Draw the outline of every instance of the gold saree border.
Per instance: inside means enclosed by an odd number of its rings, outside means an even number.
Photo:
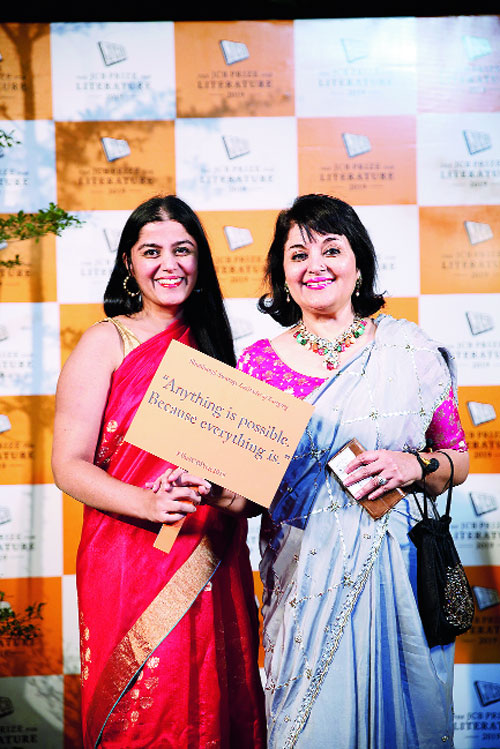
[[[117,645],[111,654],[100,676],[93,694],[88,715],[88,736],[95,748],[110,714],[133,678],[144,663],[165,638],[194,602],[219,565],[221,558],[214,550],[211,540],[206,534],[188,558],[139,617],[129,631]]]

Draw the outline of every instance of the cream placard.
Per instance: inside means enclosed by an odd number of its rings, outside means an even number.
[[[126,441],[159,457],[240,494],[265,507],[269,506],[313,411],[313,406],[174,340],[167,350],[148,388],[125,437]]]

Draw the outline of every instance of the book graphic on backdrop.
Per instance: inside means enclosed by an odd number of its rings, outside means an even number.
[[[251,245],[253,243],[253,239],[250,229],[242,228],[231,226],[224,226],[223,229],[224,233],[229,249],[232,251]]]
[[[226,151],[227,157],[231,160],[250,154],[250,148],[248,140],[237,136],[226,135],[221,137]]]
[[[496,702],[500,701],[500,683],[482,681],[477,679],[474,683],[479,699],[483,707],[485,707]]]
[[[497,510],[499,505],[498,500],[494,494],[482,492],[470,492],[469,495],[475,514],[478,516]]]
[[[463,133],[466,144],[470,155],[474,155],[481,152],[492,148],[492,141],[490,136],[488,133],[484,132],[468,130],[464,130]]]
[[[367,136],[348,133],[343,133],[342,136],[344,143],[345,149],[349,157],[352,158],[370,152],[372,147],[369,139]]]
[[[107,159],[110,162],[131,155],[131,150],[127,141],[123,139],[117,139],[109,137],[104,137],[100,139]]]
[[[494,329],[494,321],[491,314],[467,311],[465,314],[472,336],[476,336]]]
[[[245,43],[226,40],[221,40],[220,43],[221,50],[225,61],[227,65],[231,65],[235,63],[240,62],[250,57],[248,49]]]
[[[10,430],[12,427],[11,423],[7,415],[5,414],[0,414],[0,434]]]
[[[172,341],[159,365],[125,436],[125,441],[261,505],[268,508],[315,407],[177,341]],[[180,524],[163,526],[154,546],[169,551],[180,528]]]
[[[462,39],[467,57],[471,61],[478,59],[478,58],[486,56],[492,53],[492,46],[487,38],[468,35],[464,35]]]
[[[104,227],[103,231],[105,242],[107,248],[110,253],[116,253],[118,247],[121,234],[121,230]]]
[[[476,426],[496,420],[496,412],[494,406],[491,404],[472,401],[467,401],[467,406],[471,420],[474,426]]]
[[[11,521],[11,517],[10,508],[5,506],[0,506],[0,525],[2,525],[10,522]]]
[[[4,696],[0,696],[0,718],[5,717],[14,713],[14,708],[12,700],[8,697]]]
[[[110,66],[123,61],[127,60],[127,54],[124,46],[116,43],[103,41],[99,41],[98,46],[102,56],[105,65]]]
[[[479,610],[482,611],[500,604],[500,593],[494,588],[489,588],[482,586],[472,586],[472,588],[477,604]]]
[[[493,238],[494,236],[491,226],[487,223],[470,221],[464,221],[464,227],[471,245],[475,245]]]
[[[346,60],[349,64],[369,57],[369,50],[367,44],[364,40],[356,39],[341,39],[341,43],[343,48]]]

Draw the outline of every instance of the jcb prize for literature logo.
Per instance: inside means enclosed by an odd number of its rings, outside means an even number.
[[[263,282],[267,251],[272,237],[277,211],[240,211],[238,212],[200,212],[200,217],[209,236],[217,272],[223,293],[225,297],[254,298],[264,293]]]
[[[423,206],[474,205],[495,205],[499,203],[500,189],[500,113],[483,112],[479,115],[475,113],[447,114],[423,114],[418,117],[418,168],[419,204]]]
[[[422,295],[420,302],[421,324],[430,334],[434,333],[436,339],[444,341],[454,356],[458,366],[459,385],[496,385],[500,379],[500,294],[441,294],[439,295]],[[477,426],[482,418],[477,408],[472,415],[473,423]]]
[[[57,172],[58,178],[58,201],[73,210],[131,209],[154,194],[175,192],[174,122],[84,122],[76,123],[56,123]]]
[[[455,663],[473,662],[478,663],[495,663],[500,643],[500,566],[468,566],[465,571],[473,592],[475,607],[475,615],[472,627],[468,632],[456,639]]]
[[[234,117],[214,120],[196,119],[179,120],[176,124],[176,176],[178,192],[197,210],[233,211],[246,210],[266,210],[280,208],[293,200],[297,193],[297,178],[296,159],[289,156],[297,153],[296,123],[294,118],[282,117],[256,118]]]
[[[461,420],[464,430],[469,450],[471,473],[497,473],[500,460],[500,427],[499,423],[500,405],[500,387],[496,386],[477,387],[473,386],[459,386],[459,407]]]
[[[418,38],[419,100],[419,112],[496,112],[500,93],[500,32],[497,17],[484,15],[417,19]]]
[[[500,565],[500,474],[479,474],[471,473],[465,483],[455,488],[454,506],[451,527],[451,531],[462,562],[465,566],[478,565]]]
[[[299,119],[298,124],[299,154],[299,184],[301,193],[317,192],[333,194],[355,205],[388,205],[411,204],[416,203],[416,168],[414,156],[416,135],[414,117],[403,117]],[[387,138],[388,131],[392,137]]]
[[[245,22],[211,23],[183,22],[175,23],[177,99],[177,116],[182,117],[269,116],[294,115],[293,24],[288,21],[264,22]],[[197,55],[192,54],[193,47],[197,49]]]
[[[295,20],[295,48],[297,113],[300,117],[307,116],[366,116],[376,112],[381,115],[415,114],[417,85],[415,18],[370,18],[366,19],[343,19]]]
[[[173,32],[173,22],[111,23],[84,24],[55,23],[51,26],[52,60],[54,100],[54,119],[58,121],[174,120],[175,116],[175,82]]]

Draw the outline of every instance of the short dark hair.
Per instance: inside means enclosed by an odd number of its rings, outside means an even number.
[[[351,206],[338,198],[320,194],[308,194],[297,198],[289,209],[281,211],[277,218],[274,237],[267,256],[266,277],[271,291],[259,299],[258,306],[261,311],[270,315],[283,326],[295,325],[302,317],[301,308],[291,299],[287,302],[287,294],[284,288],[285,278],[283,265],[284,247],[291,228],[296,224],[309,238],[313,231],[319,234],[335,233],[346,236],[355,255],[357,268],[361,273],[362,280],[359,289],[359,296],[352,295],[353,311],[363,316],[372,314],[379,310],[385,303],[384,297],[375,293],[374,286],[376,276],[377,262],[374,247],[366,229]]]
[[[233,366],[236,360],[231,332],[207,237],[198,216],[187,204],[175,195],[153,197],[140,205],[131,213],[122,231],[112,272],[104,294],[104,309],[107,316],[131,315],[142,310],[142,295],[130,296],[124,288],[124,280],[129,275],[128,266],[131,260],[131,250],[138,240],[141,229],[148,223],[174,220],[181,224],[196,243],[198,248],[198,275],[195,289],[183,305],[183,314],[185,322],[189,325],[199,348],[203,352]],[[130,292],[139,291],[135,280],[132,276],[126,283]]]

